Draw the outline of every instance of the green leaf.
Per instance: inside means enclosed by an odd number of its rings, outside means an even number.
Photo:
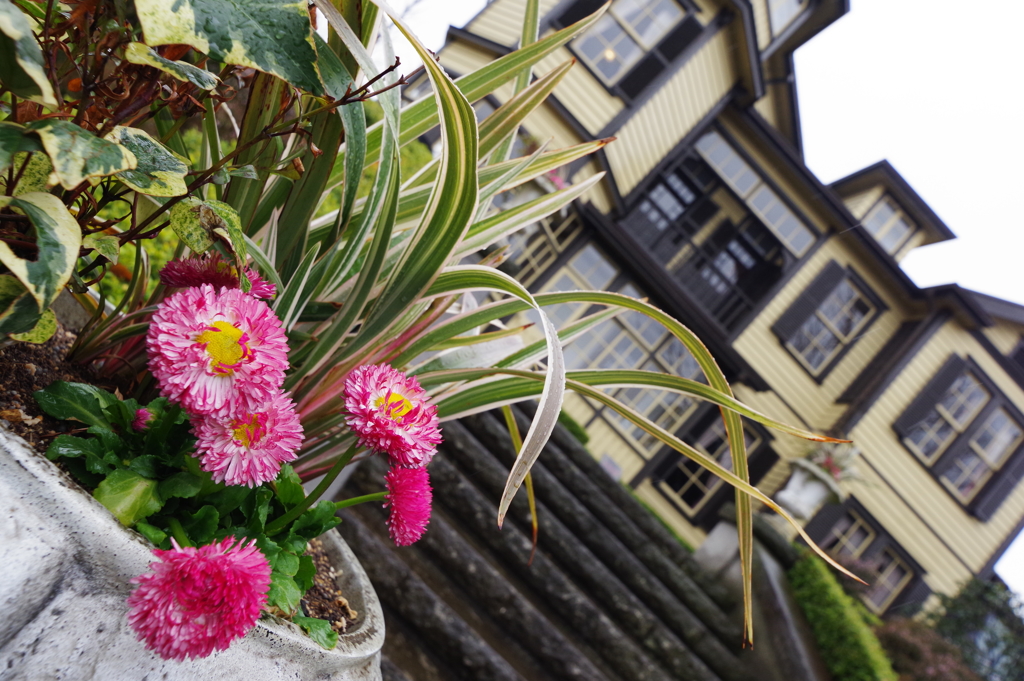
[[[27,135],[24,127],[10,122],[2,121],[0,125],[0,171],[7,169],[13,161],[15,154],[22,152],[30,152],[41,151],[42,147],[38,139],[33,136]]]
[[[119,144],[134,154],[137,161],[136,168],[117,173],[116,177],[128,186],[142,194],[163,197],[181,196],[187,193],[187,185],[185,179],[188,169],[187,161],[176,154],[144,131],[136,128],[117,126],[103,138]]]
[[[117,264],[119,258],[120,244],[118,237],[99,233],[97,234],[90,234],[85,237],[82,242],[82,247],[96,251],[101,255],[105,257],[113,264]]]
[[[192,251],[199,253],[203,252],[213,246],[213,235],[223,238],[243,261],[246,256],[246,240],[242,234],[239,217],[230,205],[217,200],[205,200],[195,197],[188,197],[173,206],[170,211],[171,227]]]
[[[302,594],[293,578],[274,570],[271,574],[271,582],[267,600],[268,605],[276,607],[289,614],[296,611],[301,600]]]
[[[51,443],[46,452],[46,457],[51,460],[56,460],[60,458],[77,458],[92,454],[98,456],[102,455],[101,445],[98,440],[84,438],[63,434],[57,436]]]
[[[150,455],[136,457],[130,461],[129,468],[147,478],[154,478],[158,477],[157,466],[159,462],[157,457]],[[160,497],[166,500],[167,497],[161,493]]]
[[[323,648],[329,650],[334,649],[338,640],[338,634],[333,629],[330,622],[320,619],[301,616],[294,616],[293,621],[301,627],[307,634],[312,639]]]
[[[254,491],[244,486],[229,486],[204,498],[205,502],[216,507],[221,516],[226,516],[233,511],[241,506]]]
[[[321,500],[314,506],[301,515],[294,521],[291,532],[308,540],[317,537],[331,529],[341,522],[335,515],[335,506],[333,502],[325,500]]]
[[[33,328],[28,331],[20,333],[11,333],[10,337],[18,341],[36,344],[40,344],[44,343],[52,337],[57,329],[57,321],[55,313],[52,309],[47,309],[42,314]]]
[[[0,333],[20,333],[32,330],[40,318],[39,308],[36,301],[22,283],[14,275],[4,274],[0,276]]]
[[[116,516],[123,525],[128,526],[159,511],[163,507],[157,492],[157,481],[145,478],[133,471],[126,469],[120,469],[111,473],[99,484],[94,493],[94,497]]]
[[[31,153],[27,152],[19,152],[15,154],[12,163],[15,169],[15,175],[21,175],[14,188],[13,195],[20,196],[32,192],[40,192],[45,191],[57,183],[57,178],[53,171],[52,163],[46,153],[40,151]],[[6,187],[7,176],[5,172],[0,178],[0,186]]]
[[[212,505],[205,505],[189,518],[182,522],[190,538],[198,544],[204,544],[208,543],[212,540],[217,529],[220,518],[219,511]]]
[[[92,385],[57,381],[46,388],[35,393],[36,400],[42,409],[58,419],[74,419],[90,425],[110,429],[111,425],[103,411],[103,404],[111,395]]]
[[[294,576],[298,571],[300,563],[299,556],[287,551],[282,551],[276,557],[273,565],[273,569],[289,576]]]
[[[278,498],[287,511],[296,506],[304,500],[306,496],[299,477],[289,464],[283,464],[276,482],[276,492]]]
[[[299,567],[294,578],[299,587],[303,591],[308,591],[314,584],[314,580],[316,572],[316,567],[312,557],[304,554],[299,556]]]
[[[165,499],[176,498],[190,498],[196,496],[201,490],[205,481],[203,479],[188,472],[183,471],[175,474],[159,483],[159,491],[161,498]]]
[[[0,63],[4,64],[2,83],[16,95],[55,109],[57,105],[53,89],[46,75],[44,58],[33,34],[31,23],[19,9],[8,0],[0,0]]]
[[[255,180],[259,178],[254,166],[250,164],[240,166],[227,168],[227,172],[229,176],[238,177]]]
[[[167,73],[178,80],[188,82],[204,90],[213,90],[220,81],[214,74],[185,62],[169,60],[161,56],[153,49],[142,43],[135,42],[129,44],[125,49],[124,57],[128,62],[136,64],[150,66]]]
[[[247,519],[247,528],[253,533],[262,533],[265,526],[268,515],[273,492],[266,487],[261,486],[255,489],[254,493],[246,498],[241,507],[241,508]]]
[[[159,546],[168,536],[165,532],[154,526],[139,520],[135,525],[135,529],[153,544]]]
[[[9,206],[20,210],[29,217],[36,231],[36,243],[38,251],[35,261],[20,258],[4,243],[0,241],[0,260],[21,282],[29,291],[37,303],[39,311],[47,310],[70,278],[75,266],[81,244],[81,231],[78,224],[61,201],[53,195],[39,192],[32,192],[16,197],[0,197],[0,207]]]
[[[323,95],[323,89],[318,74],[309,16],[305,3],[291,0],[180,0],[170,3],[159,0],[136,0],[135,6],[147,45],[187,44],[223,63],[249,67],[275,75],[314,95]]]
[[[136,156],[124,146],[101,138],[70,122],[53,119],[45,119],[29,123],[27,127],[39,135],[46,153],[50,158],[59,181],[67,189],[73,189],[87,179],[112,175],[135,168],[137,164]]]

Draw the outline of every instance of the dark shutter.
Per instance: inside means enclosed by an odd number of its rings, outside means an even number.
[[[650,53],[639,62],[619,83],[620,90],[630,99],[634,99],[663,71],[665,67],[661,59],[655,53]]]
[[[772,330],[783,342],[788,341],[799,329],[809,316],[815,312],[833,290],[842,282],[846,275],[845,269],[834,261],[830,261],[808,287],[773,325]]]
[[[921,421],[936,404],[952,384],[965,370],[967,366],[966,360],[954,354],[925,387],[918,396],[895,422],[892,426],[901,437],[905,437],[914,426]]]
[[[699,36],[703,29],[702,24],[690,13],[658,46],[658,50],[669,62],[680,54]]]
[[[575,2],[569,3],[566,9],[560,14],[552,20],[552,24],[560,28],[568,26],[596,12],[604,3],[600,0],[576,0]]]
[[[825,504],[818,512],[808,523],[805,527],[805,531],[815,543],[820,545],[828,536],[833,527],[842,519],[846,512],[845,507],[841,504]]]
[[[925,582],[921,575],[915,575],[909,583],[895,598],[886,612],[901,617],[911,617],[917,613],[928,598],[932,594],[932,590]]]
[[[994,514],[1005,499],[1014,489],[1024,475],[1024,449],[1018,449],[1018,451],[1011,455],[1010,461],[1001,470],[996,472],[993,477],[979,494],[973,505],[972,512],[977,518],[983,521],[988,521]]]

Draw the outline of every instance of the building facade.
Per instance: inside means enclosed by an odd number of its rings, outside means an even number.
[[[614,136],[618,140],[572,167],[564,179],[579,181],[603,171],[605,177],[569,211],[534,225],[512,239],[506,268],[537,292],[595,287],[648,299],[692,328],[715,356],[741,401],[779,420],[855,441],[862,453],[858,466],[865,481],[845,483],[850,498],[824,508],[806,526],[813,538],[836,555],[870,561],[877,577],[865,600],[878,613],[911,611],[939,593],[952,594],[971,576],[986,576],[1022,525],[1024,484],[1024,307],[952,286],[918,288],[898,264],[911,250],[955,235],[890,165],[883,161],[826,187],[803,163],[792,52],[850,9],[843,0],[614,0],[599,22],[535,68],[539,76],[571,58],[578,61],[547,102],[523,126],[532,140],[553,139],[552,149]],[[733,493],[730,487],[593,401],[568,393],[564,409],[589,431],[591,453],[693,544],[698,546]],[[661,327],[638,314],[614,317],[564,349],[568,368],[647,368],[699,379],[700,371],[683,346]],[[454,76],[470,72],[517,46],[525,0],[494,0],[464,28],[451,30],[440,61]],[[725,464],[730,457],[716,408],[678,394],[619,388],[615,396]],[[790,476],[789,461],[807,455],[810,443],[747,423],[751,480],[771,496]],[[600,8],[601,0],[541,0],[542,33],[568,25]],[[557,326],[587,314],[582,305],[548,308]],[[510,89],[477,104],[480,111],[499,105]]]

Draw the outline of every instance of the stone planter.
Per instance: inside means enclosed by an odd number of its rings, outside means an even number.
[[[842,500],[846,496],[833,479],[819,467],[803,459],[796,459],[790,462],[793,471],[786,487],[775,495],[776,502],[797,519],[808,521],[829,499]]]
[[[3,607],[0,630],[0,674],[5,680],[36,679],[172,679],[268,681],[282,679],[328,679],[370,681],[381,680],[380,653],[384,638],[384,623],[379,601],[363,569],[335,530],[322,537],[339,575],[338,585],[360,618],[332,651],[323,650],[292,623],[263,616],[252,631],[227,649],[200,660],[167,661],[145,649],[127,624],[125,599],[130,592],[129,579],[146,571],[153,558],[149,547],[139,535],[122,527],[113,516],[59,469],[15,437],[0,428],[0,567],[0,603]]]

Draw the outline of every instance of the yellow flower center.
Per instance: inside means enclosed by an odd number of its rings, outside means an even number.
[[[412,410],[412,404],[403,396],[395,392],[390,392],[385,396],[381,396],[376,400],[375,405],[378,409],[384,409],[387,415],[396,421]],[[385,406],[385,399],[388,401]]]
[[[246,447],[258,444],[263,437],[267,432],[266,424],[267,420],[267,414],[258,413],[251,416],[246,420],[243,419],[235,420],[232,424],[234,439]]]
[[[250,351],[246,342],[248,339],[242,330],[224,321],[215,321],[196,337],[196,342],[205,344],[205,349],[212,361],[212,369],[215,374],[224,375],[232,375],[235,368]]]

